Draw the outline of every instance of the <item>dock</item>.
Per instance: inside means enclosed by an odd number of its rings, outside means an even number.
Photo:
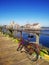
[[[25,53],[21,53],[17,51],[16,50],[18,46],[18,44],[14,42],[11,38],[5,37],[4,35],[0,34],[0,65],[49,65],[49,62],[43,59],[39,59],[35,62],[33,62],[27,58],[26,54]]]

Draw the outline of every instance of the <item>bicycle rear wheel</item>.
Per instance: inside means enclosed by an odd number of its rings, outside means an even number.
[[[17,48],[17,52],[18,51],[22,50],[23,46],[24,45],[19,45],[21,46]]]

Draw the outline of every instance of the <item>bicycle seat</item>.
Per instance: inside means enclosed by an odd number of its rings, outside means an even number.
[[[28,38],[33,38],[35,36],[31,35],[28,35]]]

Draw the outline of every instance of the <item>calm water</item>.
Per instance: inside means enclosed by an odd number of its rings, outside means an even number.
[[[45,35],[40,35],[39,41],[40,39],[39,43],[40,41],[40,45],[41,44],[44,46],[49,48],[49,36]],[[28,34],[23,32],[23,37],[24,39],[28,39]],[[34,35],[34,38],[30,39],[30,41],[36,41],[36,37]],[[49,34],[49,30],[45,31],[40,31],[47,34]]]
[[[40,43],[45,46],[49,48],[49,36],[44,35],[40,35]],[[45,31],[40,31],[45,33],[48,34],[49,34],[49,30]]]

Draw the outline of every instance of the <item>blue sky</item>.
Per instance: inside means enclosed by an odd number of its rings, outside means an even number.
[[[27,23],[32,23],[30,24],[34,23],[38,23],[37,22],[41,24],[43,26],[49,26],[49,0],[0,0],[0,24],[8,24],[12,21],[16,21],[15,22],[21,25],[23,25]]]

